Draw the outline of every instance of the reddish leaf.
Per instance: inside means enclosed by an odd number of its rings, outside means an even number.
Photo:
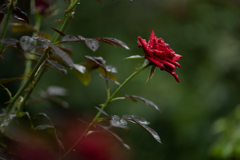
[[[64,48],[60,46],[58,47],[65,52],[70,56],[72,57],[73,56],[72,51],[66,48]]]
[[[154,107],[157,111],[161,112],[157,105],[150,101],[142,97],[133,95],[132,96],[128,96],[127,94],[126,98],[131,98],[129,97],[137,98],[143,101],[148,105],[150,105]]]
[[[47,59],[47,61],[50,65],[52,67],[60,71],[66,75],[67,74],[67,70],[61,65],[54,61],[50,61],[52,60]]]
[[[96,38],[96,39],[105,43],[109,43],[107,44],[112,43],[118,45],[128,50],[130,50],[130,48],[123,42],[115,38],[103,37],[98,37],[100,38]]]
[[[141,124],[144,125],[148,125],[151,123],[147,121],[143,118],[138,116],[132,115],[123,115],[122,118],[128,121],[136,124],[135,121],[136,121]]]
[[[82,41],[74,36],[70,35],[66,35],[62,38],[62,42],[77,42]]]
[[[27,14],[20,9],[21,8],[15,7],[14,8],[12,14],[13,17],[19,20],[29,24],[29,20]]]
[[[98,49],[100,45],[98,40],[89,38],[86,38],[85,41],[86,46],[92,50],[94,52]]]
[[[21,8],[15,7],[14,8],[11,14],[12,14],[13,17],[19,20],[29,24],[29,20],[27,14],[20,9]],[[0,8],[0,13],[3,14],[7,14],[8,12],[7,4],[3,4]]]

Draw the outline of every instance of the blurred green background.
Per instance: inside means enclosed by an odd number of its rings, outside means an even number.
[[[130,131],[126,132],[120,129],[113,129],[132,149],[128,151],[121,149],[120,154],[125,154],[129,159],[150,160],[177,160],[240,159],[240,92],[240,53],[240,0],[134,0],[132,4],[126,0],[103,0],[102,4],[94,0],[82,0],[78,6],[73,19],[71,20],[64,33],[76,36],[80,35],[87,38],[104,37],[112,37],[122,40],[129,46],[131,50],[126,50],[120,47],[114,47],[101,43],[99,49],[94,53],[82,43],[70,43],[62,45],[73,51],[73,62],[78,63],[87,61],[84,55],[101,56],[110,64],[118,68],[117,78],[121,84],[140,64],[141,60],[125,60],[124,58],[133,55],[144,55],[143,49],[137,46],[137,36],[148,39],[152,28],[155,32],[156,36],[164,39],[177,54],[184,55],[179,61],[182,67],[175,69],[181,83],[176,82],[170,74],[157,69],[153,78],[147,84],[146,82],[150,69],[145,70],[131,80],[117,96],[136,95],[143,97],[157,104],[162,112],[161,114],[140,101],[135,104],[130,99],[113,102],[106,108],[106,112],[111,115],[117,115],[132,114],[140,116],[151,122],[150,127],[157,131],[161,138],[163,144],[158,144],[154,139],[138,126],[130,125]],[[51,106],[41,103],[26,106],[25,110],[33,115],[39,112],[46,112],[59,127],[67,119],[67,115],[72,115],[89,122],[98,111],[93,107],[105,102],[106,96],[106,84],[96,71],[91,73],[92,79],[89,85],[85,86],[77,79],[72,71],[68,69],[68,76],[55,70],[49,69],[41,79],[34,94],[35,99],[41,90],[46,90],[50,86],[59,86],[68,89],[68,95],[61,98],[69,104],[69,108],[65,109],[58,105],[52,104]],[[24,61],[17,49],[8,49],[3,55],[4,59],[0,59],[0,78],[21,77],[24,71]],[[57,28],[56,20],[62,18],[64,7],[64,0],[51,2],[56,4],[59,11],[57,16],[44,18],[41,29],[50,34],[54,33],[49,27]],[[30,13],[29,1],[19,0],[18,6],[30,16],[30,25],[34,25],[34,15]],[[16,81],[5,85],[14,95],[17,91],[20,81]],[[0,107],[5,107],[4,102],[9,101],[5,90],[0,89]],[[18,38],[27,34],[12,33],[10,26],[6,36]],[[112,83],[110,86],[112,93],[117,87]]]

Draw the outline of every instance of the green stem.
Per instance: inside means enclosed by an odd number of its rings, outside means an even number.
[[[13,106],[13,105],[32,81],[36,73],[41,65],[45,59],[45,58],[51,49],[52,48],[48,48],[43,54],[36,65],[35,66],[29,77],[26,81],[21,87],[13,98],[12,100],[7,107],[5,111],[9,114],[16,109],[17,105],[15,106]],[[74,8],[75,8],[78,2],[78,0],[75,0],[71,5],[68,10],[65,14],[60,23],[58,27],[58,31],[59,29],[62,33],[63,32],[67,25],[70,18],[69,16]],[[51,40],[52,43],[56,42],[58,40],[59,36],[60,35],[56,32],[55,32]],[[44,67],[41,69],[43,70],[46,68]],[[26,96],[27,99],[30,96]],[[25,99],[24,101],[26,101]]]
[[[41,69],[38,75],[35,80],[35,82],[34,80],[31,84],[31,87],[29,91],[24,95],[23,100],[20,105],[17,111],[17,113],[21,112],[23,109],[23,108],[25,105],[28,99],[36,85],[42,76],[45,71],[45,70],[42,69],[42,71]],[[14,112],[12,110],[11,109],[10,113]]]
[[[143,70],[149,66],[150,65],[144,65],[142,66],[136,71],[129,76],[117,89],[112,95],[110,98],[108,98],[101,108],[103,111],[107,105],[112,101],[115,96],[128,82],[129,81],[137,74],[141,72]],[[62,158],[62,159],[66,157],[74,148],[80,141],[88,132],[92,126],[93,126],[96,121],[97,123],[97,120],[101,114],[101,112],[98,112],[95,117],[91,123],[80,137],[71,147],[64,155]]]
[[[5,21],[2,33],[0,39],[1,39],[5,38],[8,25],[8,24],[10,20],[11,14],[13,10],[13,3],[12,1],[8,10],[7,16]],[[0,43],[0,50],[1,52],[2,48],[3,43]]]
[[[129,76],[117,89],[112,95],[108,100],[107,98],[107,100],[103,105],[101,108],[103,111],[107,105],[108,105],[108,103],[112,101],[112,100],[115,96],[128,82],[130,80],[137,74],[149,66],[150,65],[144,65],[142,66],[136,71]],[[98,112],[94,119],[100,118],[99,117],[101,114],[101,112]]]
[[[28,60],[26,61],[26,65],[25,70],[23,76],[24,77],[26,77],[31,73],[32,69],[32,61],[29,59],[33,58],[33,55],[29,54],[27,56]],[[35,26],[36,32],[33,33],[33,36],[37,36],[39,34],[37,33],[40,29],[41,24],[42,20],[42,17],[43,19],[42,15],[38,14],[36,14],[36,21]],[[21,84],[20,86],[22,86],[26,81],[26,79],[24,79]],[[31,52],[35,52],[35,48],[34,50]],[[36,40],[35,41],[36,43]]]

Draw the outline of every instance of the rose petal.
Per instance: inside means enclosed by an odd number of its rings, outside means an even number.
[[[181,67],[180,64],[168,58],[167,57],[167,61],[175,65],[176,66]]]
[[[162,70],[166,69],[165,68],[163,64],[151,57],[146,54],[145,53],[145,58],[149,60],[151,62],[157,66]]]
[[[137,39],[139,40],[142,45],[142,46],[144,50],[145,54],[147,54],[151,57],[153,57],[153,53],[147,45],[146,40],[145,40],[141,38]]]

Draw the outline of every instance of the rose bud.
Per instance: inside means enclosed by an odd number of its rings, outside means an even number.
[[[42,15],[44,15],[49,7],[49,2],[48,4],[47,0],[35,0],[35,5],[37,12],[38,12]]]

